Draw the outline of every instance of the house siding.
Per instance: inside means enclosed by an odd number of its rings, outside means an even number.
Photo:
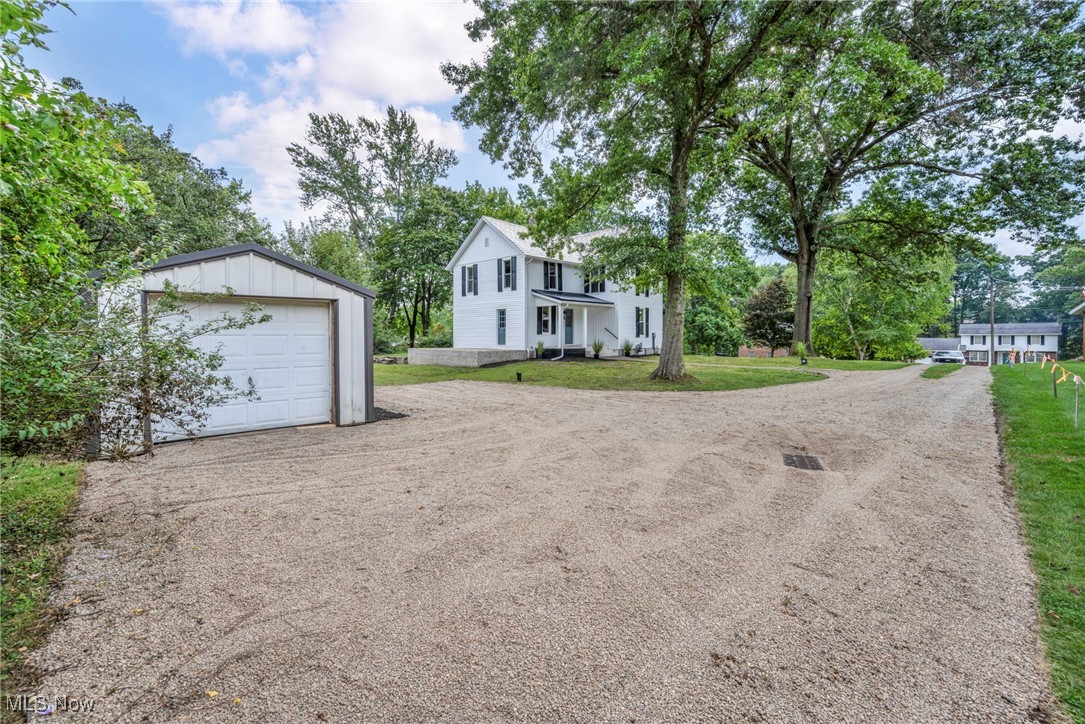
[[[485,224],[476,230],[469,245],[457,261],[452,273],[453,291],[453,346],[457,348],[496,349],[527,349],[525,341],[524,311],[526,297],[524,279],[524,256],[497,232]],[[502,291],[498,291],[497,259],[510,257],[517,258],[517,287],[515,291],[503,287]],[[462,295],[462,267],[478,264],[478,294]],[[497,334],[497,309],[506,309],[506,343],[499,346]]]

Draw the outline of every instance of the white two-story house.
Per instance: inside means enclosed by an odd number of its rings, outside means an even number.
[[[603,342],[603,354],[620,355],[627,340],[638,353],[651,354],[662,345],[663,299],[659,288],[639,289],[621,288],[606,278],[584,278],[578,253],[573,252],[555,259],[529,241],[526,227],[489,217],[481,218],[446,267],[453,275],[453,348],[533,351],[541,341],[548,356],[591,354],[593,341]],[[579,246],[609,231],[600,231],[573,237],[574,246]]]
[[[1017,353],[1017,361],[1034,362],[1040,361],[1045,355],[1055,356],[1059,348],[1059,338],[1063,332],[1059,323],[996,323],[994,327],[994,364],[1006,364],[1011,350]],[[964,354],[968,364],[979,365],[987,365],[991,348],[990,323],[966,323],[959,326],[960,340],[959,348]]]

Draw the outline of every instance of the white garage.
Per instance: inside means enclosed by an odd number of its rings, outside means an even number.
[[[237,399],[213,409],[201,436],[207,436],[324,423],[351,425],[374,421],[372,363],[373,291],[253,243],[169,257],[150,268],[141,279],[144,304],[152,304],[168,282],[189,293],[230,294],[192,307],[193,322],[219,319],[224,312],[239,315],[248,303],[256,301],[271,320],[239,330],[230,330],[199,338],[200,347],[220,349],[225,362],[217,374],[229,376],[241,388],[251,379],[260,399]],[[185,434],[156,429],[147,422],[144,443],[185,438]]]

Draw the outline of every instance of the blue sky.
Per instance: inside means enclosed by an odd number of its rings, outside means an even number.
[[[158,131],[172,125],[176,143],[211,166],[222,166],[252,189],[253,209],[279,229],[284,220],[302,221],[312,213],[299,205],[295,173],[284,148],[291,142],[303,142],[308,112],[339,112],[348,117],[379,117],[389,103],[412,111],[423,135],[457,152],[460,162],[449,179],[455,187],[476,179],[486,185],[516,187],[499,164],[493,164],[477,149],[478,131],[461,128],[449,115],[456,96],[439,74],[439,64],[446,60],[464,61],[482,52],[462,27],[477,11],[459,0],[282,3],[278,0],[243,2],[73,2],[74,13],[58,7],[45,16],[54,32],[46,39],[51,52],[28,52],[28,61],[56,80],[68,75],[81,80],[89,93],[115,101],[127,99]],[[1007,254],[1028,253],[1028,248],[999,235],[994,239]],[[1079,138],[1085,128],[1068,122],[1057,131]]]
[[[440,76],[438,65],[445,60],[466,60],[479,51],[462,27],[475,10],[456,0],[448,2],[309,3],[293,5],[271,2],[228,4],[109,2],[74,2],[73,13],[58,7],[47,14],[49,52],[28,52],[28,61],[55,80],[68,75],[81,80],[89,93],[115,101],[124,99],[137,108],[143,120],[161,131],[172,125],[176,143],[211,166],[222,166],[252,189],[254,210],[278,228],[284,219],[302,220],[312,213],[299,207],[295,174],[284,149],[290,141],[303,142],[308,112],[338,111],[349,117],[380,115],[389,103],[412,110],[424,135],[457,152],[460,162],[450,176],[453,186],[476,180],[488,185],[516,186],[499,164],[492,164],[477,148],[477,131],[464,130],[450,118],[455,95]]]

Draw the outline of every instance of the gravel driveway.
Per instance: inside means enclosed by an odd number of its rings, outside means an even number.
[[[725,393],[614,393],[457,381],[377,390],[378,404],[410,416],[362,427],[289,430],[162,447],[154,457],[123,465],[92,464],[61,602],[79,601],[35,661],[47,672],[43,693],[93,697],[101,720],[311,721],[424,720],[1027,721],[1054,717],[1036,638],[1032,575],[1002,483],[986,368],[968,367],[943,380],[923,380],[916,367],[890,372],[834,372],[823,382]],[[816,453],[827,471],[813,472],[784,467],[782,453]]]

